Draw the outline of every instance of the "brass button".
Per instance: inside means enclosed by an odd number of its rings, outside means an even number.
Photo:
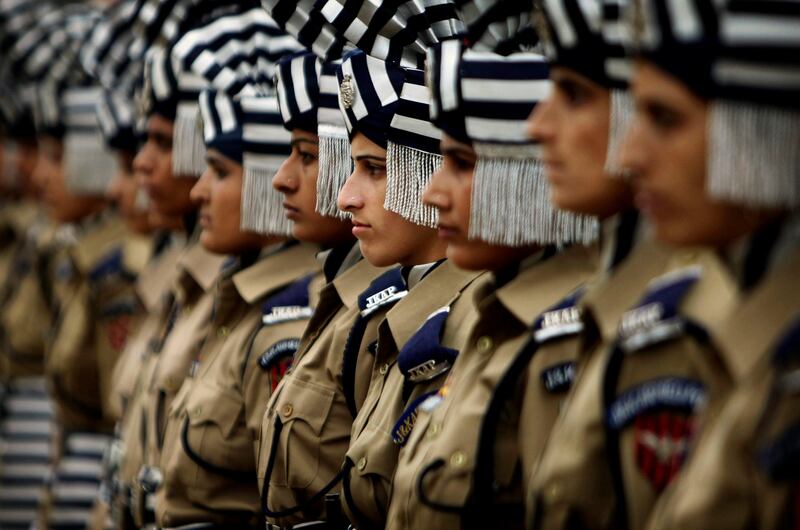
[[[358,460],[357,464],[357,468],[359,471],[363,471],[366,467],[367,461],[366,457],[362,457]]]
[[[197,406],[194,412],[195,416],[199,416],[202,414],[202,410],[201,406]]]
[[[218,336],[222,338],[227,337],[229,333],[229,329],[225,326],[221,326],[218,330]]]
[[[388,371],[389,370],[389,366],[388,364],[384,364],[380,367],[379,372],[381,375],[385,375]]]
[[[193,306],[188,304],[183,307],[182,311],[186,313],[187,314],[191,313]]]
[[[451,466],[458,468],[463,466],[466,462],[466,455],[461,451],[457,451],[452,454],[450,458],[450,462]]]
[[[287,417],[290,416],[293,412],[293,406],[290,404],[288,404],[283,407],[283,415]]]
[[[679,258],[681,263],[686,264],[691,264],[697,261],[700,255],[699,251],[695,250],[686,250],[680,254]]]
[[[427,436],[432,439],[436,437],[439,433],[441,429],[441,425],[437,423],[433,423],[429,428],[427,432]]]
[[[478,339],[477,344],[479,351],[483,352],[487,352],[492,349],[493,345],[493,341],[491,337],[483,336]]]
[[[562,497],[562,491],[560,486],[556,483],[551,485],[546,489],[545,494],[547,502],[551,504],[556,503],[560,501]]]

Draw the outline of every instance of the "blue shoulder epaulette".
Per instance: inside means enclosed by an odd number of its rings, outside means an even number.
[[[265,325],[272,325],[278,323],[310,318],[313,313],[313,309],[310,305],[309,290],[309,286],[315,275],[316,274],[310,274],[294,282],[276,294],[268,298],[262,306],[262,323]]]
[[[113,275],[120,273],[124,270],[123,263],[123,249],[120,247],[111,251],[102,258],[100,262],[91,269],[88,274],[88,278],[90,282],[95,283],[105,279]]]
[[[626,352],[633,352],[648,346],[670,340],[678,336],[683,332],[686,321],[680,314],[679,309],[681,302],[701,276],[701,267],[690,267],[670,273],[652,281],[642,300],[632,309],[623,314],[619,327],[619,347]]]
[[[444,307],[431,315],[406,343],[401,349],[398,355],[398,366],[406,380],[414,384],[430,380],[448,371],[451,367],[459,353],[457,350],[443,346],[441,342],[443,329],[449,315],[450,307]]]

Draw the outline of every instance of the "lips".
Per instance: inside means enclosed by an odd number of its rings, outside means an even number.
[[[444,222],[440,219],[438,226],[438,234],[439,238],[447,241],[451,241],[457,238],[461,235],[461,230],[455,225]]]
[[[293,220],[297,220],[301,215],[301,211],[297,208],[288,202],[284,202],[283,205],[285,215],[288,219]]]
[[[361,222],[353,218],[352,223],[353,227],[352,228],[352,232],[355,237],[360,238],[366,235],[371,229],[371,225]]]

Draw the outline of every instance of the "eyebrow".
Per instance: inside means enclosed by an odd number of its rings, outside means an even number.
[[[291,141],[291,146],[295,147],[299,145],[299,144],[306,143],[314,146],[318,146],[319,144],[320,143],[307,139],[299,138],[301,139],[296,139]]]
[[[442,149],[442,155],[459,156],[465,158],[475,158],[476,156],[473,152],[463,148],[459,147],[449,147]]]
[[[363,161],[361,160],[369,161],[374,161],[384,163],[386,163],[386,159],[383,157],[381,157],[373,155],[361,155],[356,157],[355,158],[356,161]]]

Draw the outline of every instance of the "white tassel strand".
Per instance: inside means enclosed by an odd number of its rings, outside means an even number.
[[[544,173],[544,166],[538,158],[538,147],[530,145],[512,145],[474,144],[478,157],[473,177],[469,237],[494,244],[517,247],[535,244],[588,244],[598,239],[599,225],[595,218],[571,213],[554,208],[550,198],[550,188]]]
[[[707,177],[707,187],[711,196],[719,200],[756,207],[777,208],[794,208],[800,205],[800,111],[784,108],[719,99],[711,102],[708,136],[709,143]]]
[[[245,159],[241,211],[241,230],[256,232],[262,234],[288,236],[292,235],[292,223],[284,214],[283,204],[284,196],[272,187],[272,178],[278,172],[278,167],[272,167],[248,164]]]
[[[623,173],[623,169],[620,164],[620,150],[622,143],[634,116],[634,100],[629,90],[612,89],[610,97],[610,113],[609,136],[605,167],[605,172],[609,175],[615,177],[620,177]]]
[[[206,169],[206,150],[200,123],[200,115],[198,106],[194,103],[190,105],[182,104],[178,106],[174,125],[172,158],[173,168],[173,175],[181,177],[199,178]]]
[[[387,149],[387,182],[384,206],[387,210],[397,213],[415,224],[428,227],[436,227],[438,223],[438,212],[435,208],[422,204],[422,196],[433,173],[441,167],[442,161],[442,156],[395,143],[389,141]]]
[[[109,185],[117,170],[117,163],[115,155],[104,147],[104,143],[100,135],[95,133],[85,134],[72,133],[66,135],[64,139],[64,162],[66,182],[70,191],[78,195],[105,195]]]
[[[338,195],[353,170],[353,164],[349,139],[345,128],[321,124],[318,126],[319,146],[316,211],[322,215],[344,219],[349,218],[349,213],[339,210],[337,206]]]

